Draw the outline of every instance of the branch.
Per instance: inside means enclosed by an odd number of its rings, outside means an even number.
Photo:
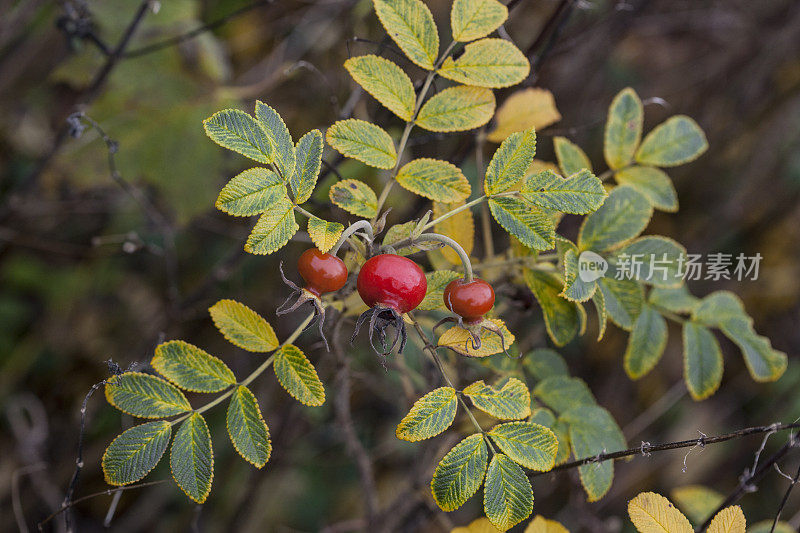
[[[798,465],[798,469],[796,474],[795,474],[794,478],[790,478],[791,482],[784,495],[782,499],[773,522],[770,532],[771,533],[774,531],[777,525],[780,518],[781,513],[784,508],[793,489],[800,479],[800,465]],[[775,466],[777,469],[777,464]]]

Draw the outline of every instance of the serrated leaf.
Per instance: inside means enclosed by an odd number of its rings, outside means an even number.
[[[255,112],[255,116],[260,125],[265,132],[272,149],[272,161],[284,180],[288,182],[294,174],[296,165],[296,155],[292,138],[286,125],[276,110],[261,101],[256,101]]]
[[[542,310],[548,334],[556,346],[563,346],[569,342],[578,334],[580,327],[580,313],[578,309],[579,304],[570,302],[559,296],[564,283],[552,273],[542,271],[525,269],[524,278],[526,283],[533,293]]]
[[[270,208],[279,200],[285,198],[287,194],[285,186],[278,175],[267,169],[259,167],[255,167],[242,172],[230,180],[221,191],[215,203],[216,208],[230,215],[237,216],[250,216],[262,213]]]
[[[240,385],[235,389],[230,401],[226,416],[227,429],[232,443],[239,454],[246,460],[258,468],[262,468],[266,464],[271,454],[271,446],[268,428],[264,420],[256,398],[247,387]]]
[[[426,273],[427,289],[425,297],[417,309],[424,311],[429,311],[441,309],[445,309],[443,298],[444,289],[450,282],[461,277],[461,274],[450,270],[440,270],[435,272]]]
[[[586,217],[580,229],[578,239],[578,247],[582,250],[602,251],[624,243],[638,236],[648,224],[653,213],[653,208],[644,196],[631,187],[627,186],[618,186],[612,190],[601,207]]]
[[[613,452],[625,449],[627,445],[621,430],[608,411],[601,407],[594,405],[582,405],[568,411],[562,415],[562,419],[569,424],[569,431],[572,450],[576,458],[580,458],[592,456],[605,452]],[[579,467],[581,482],[587,494],[588,501],[592,502],[601,499],[609,490],[613,481],[614,467],[612,460],[602,462],[592,463]]]
[[[488,385],[482,380],[476,381],[463,390],[463,394],[471,399],[476,408],[496,418],[504,420],[514,420],[526,418],[530,415],[530,404],[531,398],[527,386],[517,378],[512,377],[499,389]]]
[[[506,139],[511,134],[531,129],[540,130],[552,124],[561,120],[561,116],[557,109],[552,93],[548,90],[540,88],[527,88],[517,91],[509,96],[498,109],[494,117],[495,127],[487,136],[487,141],[499,143]]]
[[[762,382],[774,381],[780,378],[786,370],[788,362],[787,355],[773,348],[769,339],[756,333],[752,325],[752,320],[748,318],[737,318],[728,320],[720,326],[721,331],[741,349],[748,370],[755,381]]]
[[[518,239],[524,245],[535,250],[546,250],[554,247],[555,231],[555,226],[548,213],[518,198],[508,196],[506,197],[491,197],[488,201],[490,211],[495,220],[509,233]]]
[[[637,94],[632,88],[628,87],[619,92],[613,100],[609,108],[604,137],[604,155],[607,163],[611,169],[621,169],[631,162],[641,139],[643,122],[643,106]]]
[[[559,465],[565,463],[570,458],[571,452],[571,444],[569,436],[569,425],[564,421],[559,418],[551,428],[558,440],[558,448],[555,460],[555,465]]]
[[[372,0],[378,17],[389,35],[412,62],[425,69],[432,70],[437,60],[439,44],[438,32],[432,15],[427,6],[421,0]]]
[[[652,492],[645,492],[638,495],[628,503],[628,511],[630,518],[637,530],[641,533],[692,533],[693,529],[687,518],[671,504],[667,498]]]
[[[557,136],[553,138],[554,148],[559,167],[564,176],[570,176],[583,170],[587,170],[592,173],[592,166],[588,157],[581,148],[564,137]]]
[[[676,313],[690,313],[701,300],[690,294],[685,284],[680,286],[671,288],[667,287],[654,287],[650,292],[648,296],[648,300],[651,304]]]
[[[697,401],[707,398],[716,392],[721,383],[723,372],[723,361],[721,349],[716,339],[710,330],[693,322],[685,322],[683,325],[684,377],[687,387],[693,399]]]
[[[337,222],[328,222],[312,215],[308,220],[307,230],[312,241],[321,252],[326,253],[337,243],[344,230],[344,226]]]
[[[131,484],[142,479],[157,465],[168,446],[171,434],[171,426],[169,422],[161,420],[142,424],[132,427],[116,437],[108,446],[102,458],[102,468],[104,473],[105,481],[109,484],[118,486]]]
[[[457,444],[444,456],[435,469],[431,483],[431,490],[434,500],[441,509],[448,512],[456,510],[477,492],[483,482],[488,460],[488,450],[482,434],[475,434],[465,438]]]
[[[588,170],[584,169],[576,172],[567,179],[547,170],[538,174],[528,176],[524,181],[522,195],[525,199],[536,206],[565,213],[584,214],[597,210],[604,202],[608,195],[603,186],[601,181]]]
[[[689,519],[691,521],[696,524],[701,524],[721,505],[725,498],[723,495],[709,488],[699,485],[686,485],[672,490],[671,495],[672,500]]]
[[[253,352],[260,353],[271,352],[279,347],[279,342],[272,326],[262,317],[244,304],[228,299],[218,301],[218,302],[208,309],[214,323],[217,328],[229,342],[240,348]]]
[[[488,466],[484,491],[484,512],[493,525],[504,532],[527,518],[533,511],[533,495],[529,480],[522,469],[508,457],[501,453],[496,453]]]
[[[494,427],[487,433],[502,452],[515,462],[531,470],[548,471],[553,468],[558,445],[557,440],[553,432],[545,426],[524,422],[508,422]]]
[[[170,454],[170,465],[173,477],[180,488],[188,497],[197,503],[203,503],[210,492],[214,473],[214,459],[210,434],[205,419],[198,413],[193,413],[180,426],[173,441]]]
[[[571,533],[562,524],[554,520],[545,519],[542,515],[537,515],[528,525],[523,533]]]
[[[657,126],[645,137],[635,155],[635,161],[641,164],[662,167],[671,167],[689,162],[697,158],[708,149],[708,143],[704,133],[697,123],[688,116],[676,115]]]
[[[410,238],[412,233],[418,224],[414,219],[405,223],[393,225],[386,232],[383,240],[382,245],[386,247],[391,247],[397,255],[409,255],[418,251],[418,247],[408,245],[397,248],[395,245]]]
[[[654,208],[668,212],[675,212],[679,209],[677,194],[672,181],[666,173],[655,167],[635,165],[619,170],[614,174],[615,180],[621,185],[629,185],[645,196]]]
[[[304,405],[313,406],[323,405],[325,401],[325,391],[314,367],[301,350],[292,344],[283,345],[276,353],[273,365],[276,376],[281,385],[291,396]]]
[[[218,112],[203,121],[204,128],[207,135],[217,144],[261,163],[268,164],[272,163],[272,149],[265,132],[251,115],[240,110],[234,109],[227,109]]]
[[[415,122],[419,126],[424,129],[437,132],[450,132],[471,130],[484,125],[492,118],[496,104],[495,96],[491,90],[482,87],[464,86],[455,86],[443,90],[427,100],[420,110]]]
[[[524,54],[511,42],[500,38],[485,38],[466,45],[463,53],[455,62],[450,56],[444,61],[438,71],[440,76],[462,84],[491,88],[499,88],[511,86],[523,81],[530,71],[530,65]]]
[[[551,349],[547,348],[538,348],[526,355],[524,359],[524,367],[536,380],[542,380],[548,377],[562,375],[566,377],[569,373],[566,362],[558,353]]]
[[[574,246],[566,251],[563,262],[564,266],[564,287],[562,291],[559,295],[570,301],[577,302],[585,302],[592,298],[597,291],[597,284],[596,280],[586,281],[579,275],[579,260],[576,250]]]
[[[596,405],[594,397],[586,384],[583,380],[565,375],[554,375],[541,380],[533,390],[533,396],[558,413],[563,413],[580,406],[585,405]]]
[[[389,134],[377,125],[359,119],[345,119],[337,122],[330,126],[326,132],[326,140],[328,144],[345,156],[362,162],[370,166],[385,169],[393,168],[397,161],[397,153],[393,142]]]
[[[454,421],[457,408],[457,397],[455,389],[448,387],[441,387],[428,393],[414,403],[408,414],[401,420],[396,429],[396,435],[399,439],[414,442],[420,441],[438,435],[447,429]]]
[[[682,267],[686,261],[687,253],[685,248],[679,243],[667,237],[648,235],[637,239],[615,250],[609,258],[609,270],[606,276],[623,277],[632,277],[637,281],[663,287],[677,287],[683,283]]]
[[[284,198],[274,203],[272,207],[259,218],[248,238],[244,247],[246,252],[258,255],[268,255],[280,249],[292,238],[299,228],[294,215],[294,206],[288,199]]]
[[[472,252],[474,247],[475,228],[473,216],[471,210],[465,209],[436,224],[434,228],[437,233],[450,237],[460,244],[464,250],[469,256]],[[463,201],[460,202],[448,203],[433,202],[433,218],[435,219],[451,211],[464,205]],[[449,247],[443,247],[441,252],[446,260],[455,265],[460,265],[461,261],[456,252]]]
[[[459,42],[469,42],[486,36],[499,27],[508,18],[508,10],[506,6],[495,0],[454,0],[450,15],[453,40]]]
[[[616,325],[627,331],[631,330],[644,302],[644,292],[642,286],[637,282],[629,280],[617,280],[613,278],[601,278],[597,284],[602,292],[608,316]]]
[[[459,326],[452,327],[445,331],[438,339],[438,346],[447,347],[463,356],[481,358],[500,353],[509,348],[513,343],[515,339],[514,335],[509,331],[502,320],[498,319],[486,319],[502,332],[502,341],[499,334],[493,331],[486,329],[481,329],[480,334],[480,348],[473,348],[473,341],[469,332],[465,329]]]
[[[634,380],[641,378],[649,372],[658,362],[662,356],[667,342],[667,325],[665,319],[654,309],[650,305],[644,304],[635,322],[629,338],[627,347],[624,357],[624,368],[629,377]]]
[[[290,184],[296,204],[301,204],[307,201],[311,196],[316,185],[321,167],[321,161],[324,145],[323,137],[320,131],[315,129],[302,136],[295,146],[296,158],[296,168],[290,180]]]
[[[745,533],[746,529],[746,519],[740,506],[729,506],[717,513],[712,520],[708,528],[707,533]]]
[[[402,69],[390,60],[374,55],[352,57],[343,64],[354,80],[379,102],[406,122],[410,122],[413,118],[415,109],[416,97],[412,81]]]
[[[592,301],[595,307],[598,317],[598,326],[599,328],[597,340],[600,341],[604,336],[606,330],[608,317],[608,312],[606,306],[604,292],[601,290],[596,290],[592,297]]]
[[[203,350],[184,341],[176,340],[163,343],[156,347],[154,356],[151,361],[151,366],[175,385],[185,390],[196,392],[205,392],[209,393],[218,392],[236,383],[236,379],[233,373],[219,358],[212,356]]]
[[[535,130],[529,129],[524,131],[512,134],[505,139],[495,152],[487,168],[485,177],[484,188],[487,195],[499,194],[506,191],[520,182],[533,162],[536,150],[536,137]]]
[[[347,179],[335,183],[331,188],[329,194],[331,202],[344,210],[361,217],[367,218],[371,218],[375,216],[377,212],[377,197],[374,191],[365,183],[361,181],[352,179]]]
[[[148,374],[137,372],[127,372],[113,376],[106,381],[105,388],[105,396],[109,404],[130,415],[141,418],[159,418],[172,416],[184,413],[191,410],[191,405],[181,391],[173,385],[158,377]]]
[[[414,193],[438,202],[455,202],[462,201],[470,195],[471,190],[469,182],[460,169],[448,162],[440,160],[427,158],[420,158],[412,161],[401,167],[395,179],[404,188]]]

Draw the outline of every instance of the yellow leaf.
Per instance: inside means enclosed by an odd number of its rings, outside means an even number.
[[[307,229],[312,241],[321,252],[326,253],[335,245],[344,230],[344,226],[337,222],[329,222],[313,216],[308,219],[308,224]]]
[[[484,516],[473,521],[468,526],[453,528],[450,533],[499,533],[500,531]]]
[[[497,333],[485,329],[481,330],[480,337],[481,343],[480,348],[474,349],[472,345],[472,340],[468,331],[461,327],[455,326],[445,331],[438,340],[438,346],[447,347],[460,354],[465,356],[481,358],[496,354],[502,352],[504,346],[506,350],[512,345],[515,339],[514,335],[509,331],[502,320],[498,319],[490,319],[488,320],[503,332],[503,343]]]
[[[569,533],[569,530],[557,521],[545,519],[542,515],[537,515],[528,525],[524,533]]]
[[[744,514],[739,506],[730,506],[720,511],[713,519],[709,526],[707,533],[745,533],[746,527],[746,520]]]
[[[628,503],[628,513],[636,529],[641,533],[692,533],[693,529],[689,521],[667,498],[652,492],[643,492]]]
[[[553,95],[549,90],[538,88],[527,88],[516,92],[506,99],[497,111],[495,118],[496,126],[488,135],[487,139],[492,142],[501,142],[511,134],[517,132],[526,130],[532,127],[538,131],[558,121],[562,118],[556,107]]]
[[[435,225],[435,231],[440,234],[450,237],[460,244],[469,256],[474,248],[474,240],[475,230],[473,217],[470,209],[465,209],[460,212],[450,217]],[[464,205],[463,201],[459,202],[446,204],[438,202],[434,202],[433,207],[433,218],[435,219],[450,211]],[[455,251],[448,247],[446,247],[441,250],[446,260],[453,264],[460,265],[461,261]]]

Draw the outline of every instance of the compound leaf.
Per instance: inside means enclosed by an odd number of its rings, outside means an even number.
[[[549,214],[534,206],[518,198],[507,196],[502,197],[491,197],[488,202],[491,213],[495,219],[505,230],[518,239],[524,245],[535,250],[546,250],[554,247],[555,235],[555,227],[552,219]]]
[[[383,169],[389,169],[395,166],[397,159],[397,154],[393,141],[387,132],[375,124],[357,119],[347,119],[336,122],[327,129],[326,136],[327,143],[346,157],[358,160],[370,166]]]
[[[666,498],[656,493],[650,492],[645,492],[638,495],[628,503],[628,513],[636,529],[641,533],[691,533],[693,529],[687,518]]]
[[[276,353],[273,365],[276,376],[281,385],[291,396],[304,405],[313,406],[319,406],[325,403],[325,391],[314,367],[301,350],[292,344],[283,345]]]
[[[613,100],[609,108],[604,137],[604,150],[605,160],[611,169],[619,169],[628,165],[632,160],[637,147],[641,139],[643,123],[643,106],[637,94],[632,88],[628,87],[619,92]]]
[[[234,300],[226,299],[219,301],[208,310],[215,325],[227,340],[236,346],[245,350],[258,353],[270,352],[278,348],[279,343],[273,328],[264,318],[247,306]]]
[[[469,42],[486,36],[499,27],[508,18],[508,8],[496,0],[454,0],[450,14],[453,39],[459,42]]]
[[[564,137],[558,136],[553,138],[554,149],[560,169],[564,176],[570,176],[582,170],[592,171],[592,166],[588,157],[581,148]]]
[[[258,255],[268,255],[283,247],[292,238],[299,228],[294,215],[294,206],[286,197],[276,202],[259,218],[248,238],[244,247],[246,252]]]
[[[352,179],[345,179],[334,184],[331,188],[329,194],[330,200],[336,205],[344,210],[361,217],[367,218],[371,218],[375,216],[377,212],[377,197],[374,191],[365,183],[361,181]]]
[[[456,61],[449,57],[444,61],[438,72],[442,77],[464,84],[492,88],[500,88],[514,85],[524,80],[530,70],[530,65],[524,54],[511,42],[500,38],[485,38],[466,45],[463,53]]]
[[[633,326],[624,357],[624,368],[629,377],[634,380],[641,378],[649,372],[658,362],[662,356],[667,342],[667,325],[665,319],[650,305],[644,304]]]
[[[524,471],[508,457],[501,453],[496,453],[492,459],[487,470],[484,492],[484,512],[493,525],[504,532],[524,520],[533,512],[533,495],[530,483]]]
[[[524,131],[511,134],[504,140],[495,152],[487,168],[484,185],[485,191],[488,196],[506,191],[521,180],[527,172],[533,161],[536,150],[536,137],[535,130],[529,129]]]
[[[653,209],[648,200],[640,193],[628,186],[618,186],[612,190],[601,207],[586,217],[579,231],[578,245],[581,250],[589,250],[602,251],[624,243],[636,237],[644,230],[653,214]]]
[[[212,356],[203,350],[184,341],[176,340],[163,343],[156,347],[154,356],[151,361],[152,367],[175,385],[187,391],[210,393],[218,392],[236,383],[236,379],[233,373],[219,358]]]
[[[550,429],[542,425],[525,422],[508,422],[494,427],[487,433],[499,449],[515,462],[531,470],[548,471],[553,468],[558,447],[557,439]]]
[[[418,126],[429,131],[444,132],[465,131],[477,128],[487,123],[493,116],[496,104],[495,96],[491,90],[486,88],[469,86],[455,86],[443,90],[427,100],[420,110],[415,122]]]
[[[383,105],[402,119],[408,122],[413,119],[415,109],[416,97],[412,81],[402,69],[390,60],[374,55],[367,55],[350,58],[343,64],[356,82]]]
[[[617,182],[621,185],[629,185],[645,196],[654,208],[668,212],[675,212],[679,209],[677,194],[671,179],[665,172],[655,167],[635,165],[617,171],[614,175]]]
[[[218,112],[203,121],[204,128],[208,137],[221,146],[264,164],[270,164],[272,160],[272,149],[265,132],[252,116],[240,110],[234,109],[227,109]]]
[[[321,219],[315,216],[311,216],[308,220],[308,224],[307,229],[312,241],[321,252],[326,253],[337,243],[341,235],[344,230],[344,226],[340,223],[336,222],[329,222]]]
[[[478,409],[496,418],[504,420],[513,420],[527,418],[530,414],[530,394],[526,385],[521,380],[512,377],[499,389],[488,385],[482,380],[476,381],[463,390],[463,394],[469,397]]]
[[[542,208],[554,210],[565,213],[584,214],[597,210],[603,203],[608,196],[600,180],[587,169],[576,171],[567,180],[549,170],[527,177],[522,188],[522,196],[531,203]]]
[[[296,168],[290,180],[290,184],[296,204],[302,204],[309,199],[316,185],[321,167],[321,161],[324,145],[323,137],[320,131],[315,129],[302,136],[295,146],[296,158]]]
[[[457,444],[444,456],[435,469],[431,483],[431,490],[434,500],[441,509],[448,512],[456,510],[475,494],[483,482],[488,462],[488,450],[482,434],[475,434],[467,437]]]
[[[271,146],[273,156],[272,161],[279,172],[284,181],[290,180],[295,173],[296,161],[296,156],[295,149],[292,138],[286,125],[276,110],[261,101],[256,101],[255,114],[257,120],[264,131]]]
[[[269,459],[271,452],[271,447],[269,431],[255,396],[247,387],[240,385],[235,389],[230,401],[226,417],[227,428],[232,444],[240,455],[246,460],[258,468],[262,468]]]
[[[678,115],[671,117],[648,133],[635,155],[635,161],[641,164],[662,167],[672,167],[694,160],[707,150],[708,144],[704,132],[694,120],[687,116]]]
[[[116,437],[108,446],[102,458],[102,467],[105,479],[108,484],[120,486],[130,484],[142,479],[157,465],[168,446],[171,434],[171,423],[162,420],[145,423],[132,427]]]
[[[278,201],[286,197],[286,188],[279,176],[270,170],[260,167],[255,167],[242,172],[230,180],[221,191],[215,203],[216,208],[230,215],[237,216],[250,216],[262,213],[268,210]]]
[[[457,202],[462,201],[468,197],[471,191],[470,185],[467,179],[459,168],[448,162],[440,160],[427,158],[420,158],[412,161],[401,167],[396,177],[396,181],[403,187],[414,193],[438,202]]]
[[[427,291],[424,299],[417,308],[423,311],[430,311],[440,309],[445,309],[443,298],[444,290],[449,283],[454,280],[463,276],[459,273],[448,270],[439,270],[430,273],[426,273],[427,287]]]
[[[432,15],[428,7],[421,0],[373,0],[374,7],[377,15],[388,34],[412,62],[427,70],[433,70],[438,55],[439,41],[437,29]]]
[[[401,420],[396,429],[396,435],[399,439],[414,442],[433,437],[443,432],[453,423],[457,408],[457,398],[455,389],[448,387],[441,387],[428,393],[415,402],[408,414]]]
[[[540,88],[527,88],[515,92],[504,101],[495,114],[495,127],[487,136],[488,141],[500,143],[513,133],[519,132],[531,129],[542,129],[562,119],[556,106],[554,98],[550,91]]]
[[[210,433],[205,420],[199,413],[192,413],[181,425],[176,434],[172,444],[170,456],[170,464],[173,477],[180,488],[188,497],[197,503],[203,503],[210,492],[214,473],[214,460]]]
[[[191,410],[191,406],[185,396],[177,387],[158,377],[148,374],[137,372],[127,372],[110,377],[105,383],[105,395],[108,403],[125,413],[140,418],[159,418],[177,415]]]

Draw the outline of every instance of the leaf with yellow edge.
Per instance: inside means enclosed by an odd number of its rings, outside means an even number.
[[[534,499],[530,483],[524,471],[507,456],[501,453],[496,453],[492,459],[487,470],[484,492],[484,511],[491,522],[502,531],[505,531],[527,518],[532,512]]]
[[[630,518],[637,530],[641,533],[692,533],[693,529],[687,518],[679,511],[672,504],[667,498],[652,492],[645,492],[639,494],[628,503],[628,511]]]
[[[170,468],[174,479],[183,492],[196,503],[202,504],[206,499],[211,489],[214,471],[214,458],[211,437],[206,421],[199,413],[194,412],[179,427],[173,440],[170,455]]]
[[[656,127],[645,137],[635,155],[635,160],[640,164],[662,167],[671,167],[692,161],[704,153],[708,148],[708,144],[705,134],[698,124],[688,116],[676,115],[668,119]]]
[[[474,247],[475,227],[472,212],[468,209],[464,209],[458,213],[436,224],[434,228],[437,233],[447,236],[453,239],[464,248],[465,252],[470,255]],[[464,205],[464,201],[453,203],[446,203],[434,202],[433,207],[433,218],[435,219],[447,213]],[[457,253],[449,247],[441,248],[444,258],[451,263],[457,265],[462,264]]]
[[[390,60],[374,55],[367,55],[350,58],[343,64],[356,82],[378,101],[399,117],[407,122],[412,120],[415,109],[416,97],[412,81],[402,69]]]
[[[490,522],[488,518],[482,517],[471,522],[469,525],[461,527],[457,527],[451,530],[450,533],[499,533],[499,530]]]
[[[745,533],[746,529],[746,519],[740,506],[729,506],[715,515],[708,528],[707,533]]]
[[[523,81],[530,71],[530,65],[524,54],[511,42],[500,38],[485,38],[466,45],[463,53],[456,61],[449,57],[444,61],[438,72],[442,77],[464,84],[492,88],[499,88],[511,86]]]
[[[455,86],[443,90],[427,100],[420,110],[415,122],[419,126],[430,131],[443,132],[465,131],[477,128],[487,123],[493,116],[496,104],[495,96],[491,90],[482,87],[462,86]]]
[[[335,122],[326,132],[326,140],[329,145],[346,157],[358,160],[370,166],[383,169],[389,169],[395,166],[397,159],[397,153],[392,139],[387,132],[378,126],[366,121],[355,119],[348,119]]]
[[[571,533],[562,524],[554,520],[545,519],[542,515],[537,515],[528,525],[523,533]]]
[[[324,387],[318,376],[315,368],[302,351],[291,343],[283,346],[276,352],[273,366],[277,378],[281,385],[291,396],[304,405],[313,406],[323,405],[325,401],[325,392]]]
[[[486,170],[484,188],[487,195],[497,194],[506,191],[520,182],[532,164],[536,151],[536,134],[533,128],[512,134],[505,139],[494,153]]]
[[[258,468],[262,468],[268,460],[271,454],[271,446],[268,429],[255,396],[247,387],[240,385],[233,391],[226,416],[226,423],[230,439],[236,450],[244,459]]]
[[[504,101],[495,114],[495,128],[488,134],[487,139],[492,142],[503,142],[510,134],[533,128],[540,130],[561,120],[561,116],[557,108],[552,93],[548,90],[540,88],[527,88],[515,92]]]
[[[420,0],[372,0],[376,13],[387,33],[412,62],[425,69],[432,70],[438,57],[439,39],[437,29],[432,15],[429,8]]]
[[[273,253],[284,246],[297,231],[299,227],[294,216],[294,205],[285,197],[276,203],[260,217],[249,236],[244,247],[246,252],[258,255],[265,255]]]
[[[321,252],[326,253],[335,245],[344,230],[344,226],[337,222],[329,222],[313,216],[308,219],[308,224],[307,229],[312,241]]]
[[[498,319],[488,319],[493,325],[502,331],[503,337],[502,343],[499,335],[495,332],[484,329],[481,330],[480,335],[481,344],[479,349],[473,348],[472,339],[469,332],[465,329],[458,326],[455,326],[447,330],[439,337],[438,346],[446,347],[464,356],[481,358],[496,354],[508,349],[513,343],[515,339],[514,335],[509,331],[502,320]]]
[[[208,309],[216,327],[228,341],[240,348],[253,352],[261,353],[273,351],[278,348],[279,343],[273,328],[264,318],[247,306],[234,300],[226,299],[219,301]]]
[[[421,158],[412,161],[401,167],[396,177],[396,181],[403,187],[412,192],[435,201],[444,202],[455,202],[462,201],[469,196],[471,189],[467,179],[459,168],[446,161],[428,158]]]
[[[628,87],[619,92],[613,100],[609,108],[604,137],[604,155],[607,163],[611,169],[621,169],[630,163],[641,139],[643,122],[643,106],[637,94],[632,88]]]
[[[452,387],[442,387],[431,391],[415,402],[408,414],[401,420],[396,429],[396,435],[399,439],[414,442],[433,437],[445,431],[454,421],[457,408],[457,393]]]
[[[457,509],[476,493],[483,482],[488,460],[488,450],[482,434],[477,433],[467,437],[457,444],[444,456],[435,469],[431,483],[431,493],[438,506],[442,509],[449,512]]]
[[[332,203],[345,210],[353,214],[366,218],[372,218],[377,212],[377,197],[374,191],[365,183],[361,181],[352,179],[347,179],[338,182],[333,185],[329,192],[329,197]]]
[[[592,170],[592,166],[588,157],[581,148],[564,137],[557,136],[553,140],[554,144],[554,148],[560,169],[564,176],[569,176],[584,169]]]
[[[500,424],[492,428],[488,433],[499,449],[515,462],[529,469],[539,471],[548,471],[553,468],[558,446],[555,434],[548,428],[539,424],[515,421]]]
[[[508,18],[508,10],[506,6],[496,0],[454,0],[451,10],[451,24],[453,39],[458,42],[469,42],[486,36],[499,27]]]
[[[463,390],[463,394],[469,397],[478,409],[498,419],[507,420],[523,419],[530,415],[530,393],[526,385],[521,380],[511,377],[500,389],[488,385],[482,380],[476,381]]]

